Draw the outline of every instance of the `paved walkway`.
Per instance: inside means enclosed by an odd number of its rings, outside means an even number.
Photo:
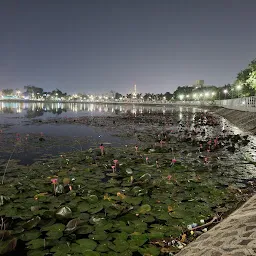
[[[198,237],[195,241],[190,244],[185,248],[178,253],[177,256],[250,256],[256,256],[256,195],[254,195],[241,207],[233,213],[228,217],[207,232]]]

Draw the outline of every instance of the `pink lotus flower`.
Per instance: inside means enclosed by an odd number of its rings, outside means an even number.
[[[175,159],[176,158],[172,159],[172,163],[174,164],[178,161]]]
[[[102,143],[99,148],[100,148],[101,152],[102,157],[104,154],[104,147]]]
[[[200,146],[201,149],[203,147],[201,143]]]
[[[167,178],[170,182],[170,179],[171,181],[172,175],[168,175]]]
[[[149,158],[148,157],[144,158],[146,159],[146,163],[148,163]]]
[[[53,178],[52,180],[51,178],[51,183],[53,184],[57,184],[58,180],[57,178]]]
[[[56,197],[56,185],[58,181],[58,179],[57,178],[53,178],[52,180],[51,178],[51,181],[54,186],[54,193]]]
[[[114,173],[115,171],[115,166],[111,166],[111,167],[113,171]]]
[[[118,160],[113,160],[113,161],[115,164],[115,166],[118,162]]]
[[[208,157],[205,157],[204,160],[205,163],[209,162],[208,161]]]

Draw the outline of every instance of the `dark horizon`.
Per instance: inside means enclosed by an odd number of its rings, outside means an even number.
[[[256,36],[254,32],[256,2],[251,0],[240,1],[232,0],[207,2],[200,0],[189,1],[183,0],[172,1],[168,0],[143,0],[137,1],[97,0],[77,1],[73,2],[65,0],[60,1],[4,0],[0,2],[0,30],[1,34],[0,61],[0,88],[21,88],[29,84],[41,87],[48,91],[58,88],[69,93],[85,92],[90,93],[101,93],[113,90],[124,94],[131,92],[135,83],[139,92],[149,92],[158,93],[167,91],[172,92],[179,86],[194,84],[195,80],[204,79],[206,84],[220,86],[234,81],[238,72],[246,67],[256,56]]]

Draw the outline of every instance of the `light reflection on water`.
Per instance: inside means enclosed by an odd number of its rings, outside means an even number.
[[[135,115],[145,113],[152,113],[156,111],[161,111],[164,115],[167,111],[173,113],[174,107],[170,106],[153,106],[143,105],[121,104],[123,105],[115,104],[105,104],[83,103],[45,103],[41,102],[29,103],[0,102],[0,116],[2,119],[8,117],[17,117],[34,118],[41,117],[39,118],[62,117],[69,117],[89,115],[97,116],[104,115],[124,113],[128,113],[129,112]],[[180,113],[180,118],[184,117],[183,116],[183,112],[191,111],[190,108],[179,107],[178,110]],[[197,108],[193,107],[192,111],[194,114],[197,110]]]

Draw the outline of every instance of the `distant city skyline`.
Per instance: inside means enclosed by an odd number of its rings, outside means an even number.
[[[142,93],[149,92],[156,93],[173,92],[178,86],[191,85],[201,78],[206,84],[220,86],[234,81],[238,72],[246,67],[250,61],[256,57],[256,36],[253,32],[256,19],[254,12],[256,5],[255,0],[221,0],[211,1],[195,0],[191,1],[181,0],[131,0],[127,1],[113,0],[88,0],[84,1],[54,0],[35,1],[31,0],[1,0],[0,5],[0,88],[22,88],[26,85],[31,84],[49,91],[57,88],[69,93],[103,93],[112,90],[125,94],[132,92],[135,83],[138,91]]]

